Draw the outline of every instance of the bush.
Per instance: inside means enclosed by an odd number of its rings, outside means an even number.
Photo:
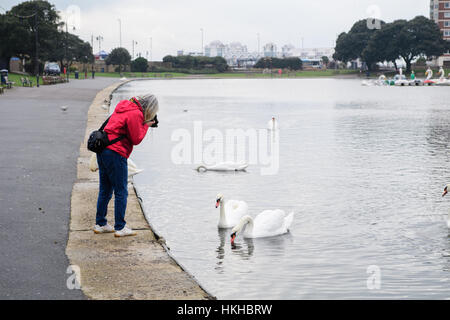
[[[171,63],[173,68],[172,71],[177,70],[175,71],[184,72],[182,70],[191,70],[190,73],[192,73],[195,69],[195,73],[218,73],[224,72],[228,70],[228,66],[225,59],[221,57],[209,57],[201,56],[197,57],[191,56],[177,56],[177,57],[169,55],[163,58],[163,62],[167,63]]]
[[[144,57],[140,57],[131,62],[131,72],[147,72],[148,68],[148,63],[147,59],[143,58]]]
[[[276,58],[262,58],[258,60],[259,61],[255,64],[254,68],[266,69],[267,68],[271,69],[273,68],[277,68],[293,70],[301,70],[303,66],[302,67],[302,62],[300,58],[282,58],[284,59]]]

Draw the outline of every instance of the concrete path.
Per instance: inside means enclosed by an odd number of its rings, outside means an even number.
[[[92,228],[95,224],[95,215],[98,190],[98,173],[94,173],[89,170],[89,161],[93,154],[86,149],[86,142],[90,133],[100,127],[107,116],[107,111],[103,109],[104,101],[109,99],[111,93],[117,86],[113,85],[98,93],[89,110],[85,137],[80,147],[80,156],[78,160],[77,180],[73,187],[71,205],[71,219],[66,253],[70,261],[80,272],[81,288],[89,299],[156,299],[160,300],[175,299],[213,299],[210,295],[202,289],[192,276],[186,272],[170,257],[165,248],[162,239],[157,239],[146,220],[133,187],[132,181],[129,181],[129,194],[125,219],[130,227],[137,231],[137,237],[115,238],[113,234],[105,234],[97,235],[93,233]],[[114,199],[111,199],[108,209],[108,222],[114,226]]]
[[[0,96],[0,240],[1,247],[0,268],[0,299],[81,299],[86,298],[80,290],[68,290],[66,283],[69,276],[66,272],[69,263],[65,253],[69,227],[71,196],[73,185],[76,179],[80,142],[84,139],[87,117],[87,111],[98,91],[114,83],[118,79],[98,78],[94,80],[73,80],[69,83],[52,86],[42,86],[38,88],[15,88]],[[62,105],[69,107],[65,112],[60,109]]]

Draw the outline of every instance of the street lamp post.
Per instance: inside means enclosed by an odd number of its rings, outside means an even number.
[[[204,45],[203,40],[204,42],[204,32],[203,28],[200,28],[201,34],[201,55],[203,56]]]
[[[260,55],[260,35],[261,34],[257,33],[257,47],[258,45],[257,50],[257,54]]]
[[[132,40],[132,58],[134,61],[135,55],[135,45],[139,44],[136,42],[138,41]]]
[[[39,50],[38,33],[38,15],[36,10],[35,15],[35,50],[36,48],[35,57],[35,67],[36,79],[37,87],[39,87],[39,69],[38,54]]]
[[[150,37],[150,61],[152,61],[152,37]]]
[[[101,51],[101,41],[105,39],[103,37],[99,35],[99,36],[96,37],[96,41],[97,39],[99,43],[99,54]]]
[[[120,41],[119,43],[121,48],[122,46],[122,34],[121,23],[121,19],[118,19],[119,23],[119,36]]]

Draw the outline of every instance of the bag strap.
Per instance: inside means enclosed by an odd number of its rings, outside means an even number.
[[[114,139],[109,142],[108,146],[113,144],[127,137],[125,136],[127,135],[122,135],[118,137],[119,138]],[[109,116],[102,125],[99,130],[99,131],[103,131],[106,126],[108,122],[111,117],[112,116]]]
[[[125,138],[126,136],[127,135],[123,135],[121,136],[120,136],[117,138],[110,141],[108,145],[111,145]]]
[[[103,131],[109,121],[109,120],[111,116],[109,116],[102,125],[99,129],[99,131]]]

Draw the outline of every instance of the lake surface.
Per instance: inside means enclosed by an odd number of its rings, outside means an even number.
[[[135,148],[132,158],[145,171],[134,178],[143,200],[148,218],[157,231],[165,237],[173,255],[192,273],[209,292],[221,299],[397,299],[401,298],[450,299],[450,238],[446,223],[450,200],[441,197],[444,186],[450,182],[450,155],[448,151],[450,136],[450,87],[362,87],[360,80],[320,79],[227,79],[223,80],[171,80],[137,81],[122,86],[114,95],[113,106],[120,99],[148,92],[156,94],[160,103],[159,128],[151,130],[141,145]],[[194,164],[173,164],[171,153],[177,142],[170,140],[174,131],[185,128],[193,134],[195,121],[201,121],[203,129],[264,129],[273,115],[279,120],[279,172],[273,175],[261,175],[261,165],[251,165],[246,172],[237,173],[197,172]],[[277,237],[258,239],[236,238],[236,249],[230,245],[230,230],[218,230],[219,209],[214,208],[217,193],[223,193],[226,198],[247,201],[252,217],[266,209],[281,209],[296,214],[289,234]]]

